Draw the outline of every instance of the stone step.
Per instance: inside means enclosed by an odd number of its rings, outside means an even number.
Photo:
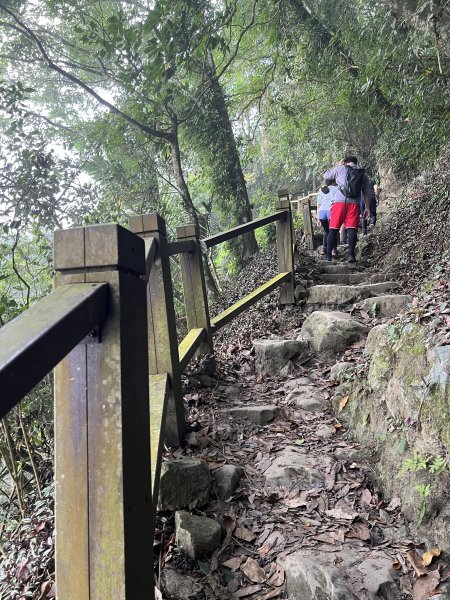
[[[301,549],[291,554],[282,562],[286,573],[286,592],[292,600],[315,600],[319,599],[336,600],[350,600],[360,598],[371,600],[382,598],[394,598],[399,597],[391,558],[381,550],[372,550],[369,554],[365,548],[347,547],[333,552],[322,552],[318,549]]]
[[[278,413],[278,408],[273,405],[258,405],[254,406],[235,407],[223,410],[222,413],[228,413],[229,415],[250,421],[258,425],[264,426],[275,418]]]
[[[320,265],[321,272],[329,274],[333,274],[348,273],[357,270],[358,265],[355,263],[336,262],[334,263],[325,262]]]
[[[392,280],[392,274],[375,273],[367,272],[355,272],[351,273],[326,273],[322,274],[322,280],[326,283],[333,283],[343,285],[348,285],[364,283],[379,283]]]
[[[369,313],[373,313],[373,317],[394,317],[412,301],[413,297],[409,295],[402,294],[394,295],[389,295],[370,297],[363,301],[361,308]]]
[[[337,311],[314,311],[305,321],[302,327],[301,332],[302,338],[308,340],[314,350],[321,355],[330,356],[344,350],[356,341],[361,339],[368,334],[369,330],[366,326],[352,319],[349,314]]]
[[[307,299],[307,304],[315,306],[334,307],[341,306],[351,303],[355,303],[370,297],[379,295],[389,291],[395,288],[397,284],[395,281],[388,281],[388,282],[349,286],[343,285],[320,285],[312,286],[309,290],[309,295]]]

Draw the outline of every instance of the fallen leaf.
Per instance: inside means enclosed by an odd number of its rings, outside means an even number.
[[[349,399],[349,395],[345,396],[340,400],[338,410],[340,412],[344,409]]]
[[[361,522],[356,522],[358,523],[354,523],[349,531],[346,535],[349,538],[355,538],[364,541],[370,540],[371,536],[369,528]]]
[[[429,572],[426,576],[422,577],[415,582],[413,586],[413,600],[427,600],[431,594],[436,588],[440,581],[440,574],[437,570]]]
[[[243,556],[236,556],[238,557],[233,557],[223,562],[222,565],[233,570],[238,570],[240,566],[243,561],[247,557]]]
[[[395,510],[401,506],[401,499],[397,497],[393,497],[395,498],[392,498],[389,504],[385,509],[386,511],[391,512]]]
[[[422,565],[426,567],[430,565],[434,557],[438,557],[441,553],[441,549],[437,547],[435,547],[425,552],[422,556]]]
[[[278,596],[283,592],[283,589],[275,589],[261,596],[258,596],[258,600],[269,600]]]
[[[372,495],[370,491],[366,488],[365,488],[362,493],[360,499],[360,504],[363,506],[369,506],[372,500]]]
[[[240,569],[249,580],[255,583],[262,583],[266,581],[266,575],[264,571],[260,565],[253,558],[249,557],[245,563],[241,565]]]
[[[256,534],[244,527],[236,527],[236,528],[233,535],[237,538],[245,541],[249,542],[253,541],[256,537]]]
[[[285,576],[285,572],[283,568],[277,564],[275,573],[269,578],[267,583],[272,586],[277,587],[281,586],[284,584]]]
[[[242,588],[238,590],[233,594],[233,598],[240,598],[248,596],[258,592],[262,589],[261,585],[252,585],[254,586],[249,586],[245,588]]]
[[[416,550],[413,549],[408,551],[406,555],[407,559],[413,568],[417,576],[420,577],[428,574],[427,568],[423,566],[421,559]]]
[[[345,510],[340,507],[337,507],[333,509],[325,510],[325,515],[338,519],[352,520],[359,516],[356,511],[349,510]]]

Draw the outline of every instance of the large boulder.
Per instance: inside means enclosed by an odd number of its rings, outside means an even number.
[[[175,538],[177,547],[194,559],[200,558],[211,553],[220,545],[222,528],[218,522],[207,517],[192,515],[188,512],[180,511],[175,514]]]
[[[372,296],[384,293],[392,289],[396,286],[396,282],[386,282],[382,283],[378,283],[359,285],[318,285],[310,287],[307,303],[309,305],[332,307],[343,306],[350,303],[355,303]]]
[[[292,600],[339,600],[391,598],[394,589],[394,571],[392,567],[392,559],[381,551],[372,551],[368,557],[366,551],[360,552],[355,548],[348,547],[339,552],[322,552],[317,549],[303,549],[293,553],[284,560],[283,564],[286,574],[286,592]]]
[[[252,341],[255,353],[255,367],[257,378],[261,379],[267,376],[285,376],[292,368],[292,364],[291,359],[303,353],[308,350],[307,344],[300,340],[266,339]]]
[[[209,497],[211,482],[209,469],[205,461],[198,459],[184,458],[176,460],[169,460],[162,463],[161,470],[159,490],[158,511],[173,511],[185,508],[191,508],[203,506],[209,501]]]
[[[362,302],[361,308],[367,312],[372,314],[377,317],[394,317],[412,301],[412,296],[404,294],[395,294],[391,295],[387,295],[368,298]]]
[[[303,338],[308,340],[314,350],[320,354],[331,355],[346,349],[354,342],[364,337],[369,331],[367,327],[351,318],[347,313],[336,311],[315,311],[306,319],[302,327],[301,334]]]

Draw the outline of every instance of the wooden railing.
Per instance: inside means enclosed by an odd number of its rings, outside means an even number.
[[[128,230],[116,225],[96,225],[54,232],[55,290],[0,330],[0,382],[3,391],[0,409],[2,418],[55,366],[55,484],[57,596],[59,600],[129,600],[143,596],[153,598],[153,536],[163,445],[178,445],[183,439],[186,427],[180,375],[194,355],[208,355],[210,370],[215,370],[213,334],[273,289],[280,287],[280,304],[294,303],[293,229],[289,199],[279,199],[276,213],[200,241],[196,227],[189,225],[177,228],[177,241],[168,242],[164,220],[157,214],[130,217]],[[214,318],[210,319],[202,260],[202,247],[206,249],[275,221],[277,231],[278,275]],[[188,333],[178,346],[169,257],[179,255],[184,294]]]

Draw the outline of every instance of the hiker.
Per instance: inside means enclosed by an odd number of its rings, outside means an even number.
[[[376,216],[378,200],[378,187],[369,177],[370,184],[371,186],[369,202],[370,218],[370,227],[374,226],[376,223]],[[365,200],[363,194],[361,193],[360,205],[361,221],[363,233],[365,235],[367,235],[369,222],[368,218],[364,216],[365,210],[366,208],[365,204]]]
[[[320,190],[316,198],[317,206],[317,218],[318,224],[323,230],[323,245],[320,252],[321,255],[325,255],[327,251],[327,240],[329,231],[330,211],[334,195],[337,188],[334,181],[335,180],[327,179],[324,181],[324,185]],[[337,258],[337,239],[336,243],[332,250],[332,256]]]
[[[360,217],[360,197],[362,192],[365,200],[365,208],[364,217],[370,213],[369,205],[371,186],[369,178],[364,169],[357,168],[358,160],[356,156],[347,156],[334,167],[325,172],[324,179],[335,179],[337,186],[330,213],[330,219],[329,232],[327,240],[327,250],[326,259],[332,261],[332,251],[336,244],[339,230],[343,223],[347,231],[348,241],[348,262],[352,263],[356,261],[355,253]]]

